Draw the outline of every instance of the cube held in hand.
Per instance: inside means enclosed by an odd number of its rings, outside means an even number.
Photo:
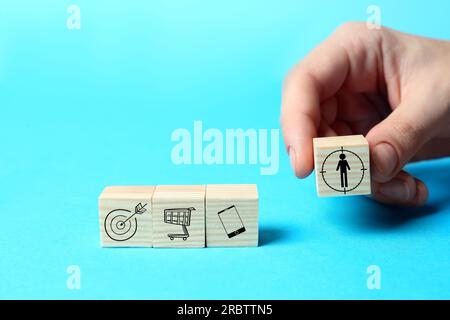
[[[371,194],[370,165],[370,154],[368,141],[361,135],[356,135],[352,136],[344,136],[317,138],[313,139],[316,182],[317,193],[321,197],[337,196],[366,195]]]

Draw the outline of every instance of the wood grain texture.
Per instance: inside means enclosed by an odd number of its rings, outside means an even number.
[[[153,220],[153,247],[205,247],[205,194],[206,188],[202,185],[191,185],[189,186],[157,186],[154,192],[152,204]],[[186,228],[189,235],[183,239],[182,234],[184,235],[183,224],[190,213],[190,219],[189,224]],[[171,223],[165,222],[165,211],[170,213]],[[174,235],[171,240],[171,235]],[[180,237],[175,236],[180,234]],[[196,210],[189,210],[193,208]]]
[[[371,194],[370,167],[370,158],[369,145],[366,139],[361,135],[346,136],[319,138],[313,139],[316,182],[317,193],[321,197],[340,196],[363,195]],[[346,170],[341,168],[347,164]],[[345,183],[345,174],[347,177],[347,183]],[[343,153],[345,158],[340,158]]]
[[[256,185],[207,185],[206,190],[206,243],[207,247],[235,247],[258,246],[258,238],[259,234],[258,221],[258,194]]]
[[[140,186],[130,187],[115,186],[105,188],[99,197],[99,215],[100,235],[101,245],[104,247],[152,247],[152,217],[151,204],[153,194],[155,187],[151,186]]]

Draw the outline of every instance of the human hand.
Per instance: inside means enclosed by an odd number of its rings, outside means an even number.
[[[314,50],[302,61],[293,68],[286,78],[283,90],[281,122],[285,142],[296,177],[303,178],[311,173],[314,165],[312,139],[316,137],[361,134],[365,135],[370,144],[372,168],[372,192],[375,199],[383,203],[414,206],[424,205],[428,197],[428,189],[423,182],[402,170],[408,162],[450,156],[450,43],[406,34],[386,28],[370,30],[365,23],[347,23],[339,28],[332,36]]]

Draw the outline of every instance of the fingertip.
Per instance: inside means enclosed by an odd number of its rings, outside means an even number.
[[[372,147],[371,157],[373,165],[372,176],[374,180],[381,183],[385,183],[391,180],[393,175],[394,175],[399,162],[397,154],[395,150],[390,143],[382,142]]]
[[[284,141],[288,152],[292,169],[298,178],[305,178],[312,172],[313,166],[313,151],[312,140],[317,134],[316,128],[310,119],[303,115],[297,115],[296,117],[292,116],[283,118],[282,124]]]
[[[427,201],[429,197],[429,191],[427,187],[424,182],[416,178],[415,177],[416,187],[416,194],[415,201],[419,206],[424,205]]]
[[[312,151],[310,152],[299,153],[297,150],[308,150],[308,146],[299,146],[295,147],[293,146],[289,146],[288,151],[291,167],[294,173],[297,178],[303,179],[309,176],[313,170],[313,166]]]
[[[376,200],[382,203],[401,206],[423,206],[428,199],[429,194],[428,189],[424,183],[420,180],[403,171],[401,171],[396,177],[389,181],[384,183],[373,182],[372,188],[373,192],[372,197]]]
[[[288,148],[288,153],[290,161],[291,167],[295,175],[298,177],[297,172],[296,155],[296,153],[294,147],[290,146]]]

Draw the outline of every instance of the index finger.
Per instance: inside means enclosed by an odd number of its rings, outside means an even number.
[[[294,67],[286,78],[283,90],[282,98],[281,123],[285,144],[290,156],[293,169],[297,177],[304,178],[312,172],[314,165],[312,140],[317,134],[321,121],[321,103],[336,93],[342,86],[349,70],[349,59],[346,50],[337,42],[335,38],[331,37],[311,52],[304,60]]]

